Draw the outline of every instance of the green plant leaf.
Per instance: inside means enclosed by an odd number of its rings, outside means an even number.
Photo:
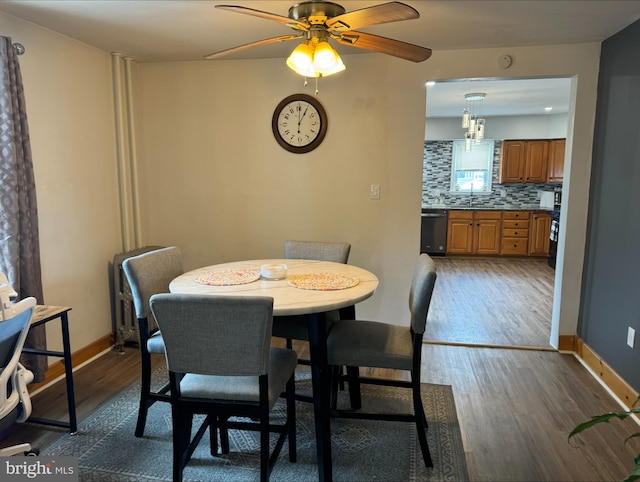
[[[628,437],[624,440],[624,444],[626,445],[628,441],[634,438],[639,437],[640,437],[640,432],[633,434]],[[640,464],[640,454],[639,454],[635,461],[636,461],[636,464]]]
[[[576,426],[571,432],[568,437],[568,439],[581,432],[595,425],[602,423],[609,423],[610,420],[616,418],[621,420],[626,418],[631,414],[628,412],[611,412],[591,417],[591,419]]]
[[[640,479],[640,453],[635,459],[635,466],[633,470],[622,482],[632,482],[639,481]]]

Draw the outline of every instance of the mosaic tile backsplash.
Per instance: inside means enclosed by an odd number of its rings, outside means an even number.
[[[553,191],[557,184],[498,184],[501,140],[494,141],[494,157],[492,175],[492,192],[488,194],[458,194],[450,192],[451,179],[453,140],[445,141],[425,141],[423,163],[422,202],[424,208],[443,205],[447,207],[468,207],[494,209],[503,207],[508,208],[515,206],[532,206],[539,205],[539,191]],[[502,190],[507,194],[503,198],[501,195]]]

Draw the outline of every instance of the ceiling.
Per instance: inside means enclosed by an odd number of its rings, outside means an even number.
[[[239,5],[285,16],[295,0],[47,0],[0,0],[0,10],[109,52],[118,52],[139,62],[201,60],[207,54],[255,41],[292,33],[290,29],[276,22],[214,8],[218,4]],[[374,26],[361,29],[367,32],[431,48],[435,58],[441,50],[564,44],[569,43],[600,42],[640,18],[640,0],[560,0],[550,1],[528,0],[408,0],[403,2],[419,11],[420,19]],[[464,105],[464,93],[481,91],[487,94],[483,109],[488,116],[491,108],[506,113],[498,104],[515,95],[534,104],[533,98],[542,97],[539,102],[548,103],[559,87],[557,82],[530,81],[526,83],[475,84],[469,87],[459,82],[442,83],[433,88],[434,96],[428,96],[428,116],[459,115]],[[283,42],[245,50],[225,58],[286,58],[294,46],[295,42]],[[348,12],[385,2],[381,1],[337,0]],[[367,52],[353,47],[334,45],[341,55],[361,54]],[[563,108],[559,103],[555,112],[567,111],[568,98],[558,95],[565,99]],[[30,46],[25,44],[27,56]]]

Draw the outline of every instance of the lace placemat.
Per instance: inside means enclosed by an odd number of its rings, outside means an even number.
[[[291,275],[288,278],[289,285],[300,289],[325,291],[346,289],[355,286],[359,283],[359,279],[352,276],[330,274],[328,273],[311,273],[313,274]]]
[[[244,270],[222,270],[205,272],[195,277],[195,282],[200,284],[216,286],[227,286],[245,284],[250,283],[259,279],[261,275],[259,269],[248,269]]]

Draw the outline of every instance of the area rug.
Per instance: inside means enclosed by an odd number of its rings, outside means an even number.
[[[425,469],[414,425],[410,423],[341,419],[331,419],[333,467],[334,481],[468,481],[464,450],[451,386],[422,384],[422,398],[428,423],[428,440],[434,464],[433,468]],[[172,474],[171,408],[165,403],[156,403],[149,411],[144,437],[136,439],[134,432],[137,415],[139,387],[134,384],[109,401],[80,423],[77,435],[64,434],[40,453],[44,456],[77,456],[81,481],[139,482],[144,481],[170,481]],[[230,454],[212,457],[209,452],[208,434],[204,437],[184,472],[184,481],[242,481],[259,480],[259,447],[258,432],[230,431]],[[296,463],[289,463],[286,442],[271,475],[272,481],[318,481],[312,404],[298,401],[296,407],[298,458]],[[411,410],[410,391],[383,387],[362,385],[363,408],[368,411]],[[308,373],[301,372],[295,386],[298,392],[311,391]],[[167,376],[164,368],[154,371],[154,383],[159,386]],[[274,417],[284,417],[284,404],[279,403],[274,410]],[[339,403],[348,404],[348,395],[342,392]]]

